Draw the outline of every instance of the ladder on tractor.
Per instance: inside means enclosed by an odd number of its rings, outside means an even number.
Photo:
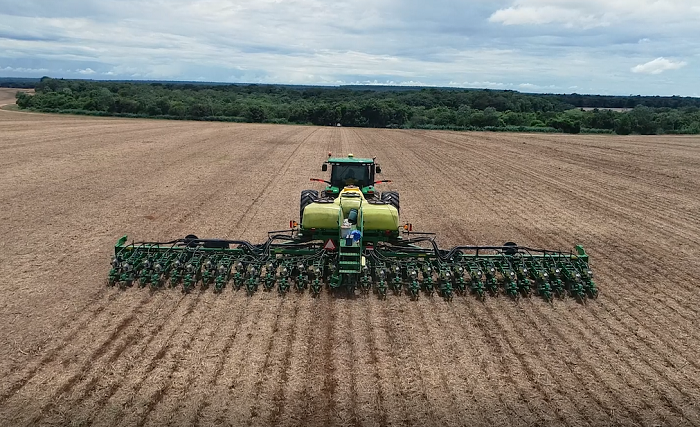
[[[339,233],[338,263],[339,273],[344,274],[358,274],[362,272],[362,241],[363,229],[362,206],[362,202],[357,210],[358,214],[357,223],[351,226],[350,232],[357,230],[359,231],[361,236],[359,241],[355,241],[351,239],[342,238],[342,227]]]

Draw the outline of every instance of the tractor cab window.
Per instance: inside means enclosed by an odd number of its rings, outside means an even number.
[[[345,186],[352,185],[358,186],[360,188],[371,185],[370,167],[369,165],[355,164],[351,164],[347,165],[343,164],[335,164],[332,169],[331,180],[332,185],[341,188]]]

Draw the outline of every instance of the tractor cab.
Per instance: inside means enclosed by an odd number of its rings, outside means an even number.
[[[375,197],[375,175],[381,172],[381,167],[375,163],[374,158],[370,159],[366,158],[355,158],[353,154],[349,154],[348,157],[332,157],[330,152],[328,159],[322,166],[322,171],[327,171],[330,164],[331,168],[331,176],[323,195],[327,197],[336,197],[345,186],[355,186],[359,187],[366,198],[371,198]]]

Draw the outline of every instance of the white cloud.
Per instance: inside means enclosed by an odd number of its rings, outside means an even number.
[[[537,91],[569,90],[573,86],[595,93],[685,94],[697,92],[694,61],[667,79],[645,82],[629,78],[628,68],[655,57],[680,58],[700,57],[700,11],[697,0],[478,0],[467,1],[433,0],[428,4],[418,0],[336,0],[331,8],[325,0],[64,0],[55,3],[44,0],[0,0],[0,74],[13,76],[128,79],[193,80],[263,83],[327,84],[366,83],[469,87]],[[525,81],[533,86],[518,86]]]
[[[568,0],[511,0],[511,6],[495,11],[490,17],[488,21],[505,25],[527,25],[560,24],[570,28],[583,29],[588,29],[601,26],[620,25],[627,22],[652,23],[659,25],[663,23],[671,24],[696,25],[692,22],[700,18],[700,8],[695,0],[587,0],[583,2]]]
[[[574,27],[581,26],[585,28],[590,28],[598,26],[606,26],[610,24],[602,18],[593,14],[588,14],[580,10],[555,6],[526,7],[512,7],[496,11],[489,19],[490,22],[499,23],[507,25],[545,24],[556,23],[561,23],[568,27]]]
[[[26,74],[30,74],[45,73],[49,72],[49,69],[43,68],[36,68],[12,67],[6,66],[8,67],[0,68],[0,72],[13,73]]]
[[[687,63],[683,61],[675,61],[669,60],[663,57],[660,57],[653,60],[643,64],[640,64],[630,69],[633,73],[660,74],[668,70],[674,70],[679,69],[687,65]]]

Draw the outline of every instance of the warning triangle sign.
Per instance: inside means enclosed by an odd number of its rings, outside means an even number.
[[[328,239],[325,244],[324,247],[325,250],[333,251],[336,250],[336,246],[332,239]]]

